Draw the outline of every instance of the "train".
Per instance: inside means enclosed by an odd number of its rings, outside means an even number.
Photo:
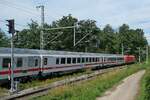
[[[94,53],[76,52],[63,51],[47,50],[27,49],[14,48],[14,64],[13,68],[14,68],[13,72],[14,74],[14,78],[18,79],[22,79],[26,77],[31,77],[40,75],[45,76],[43,75],[48,75],[52,73],[57,73],[73,71],[85,69],[104,68],[112,66],[122,65],[125,64],[134,63],[135,61],[135,56],[131,55],[113,54]],[[11,48],[5,48],[1,47],[0,50],[0,81],[4,80],[8,80],[10,79],[11,71],[10,65],[11,61]]]

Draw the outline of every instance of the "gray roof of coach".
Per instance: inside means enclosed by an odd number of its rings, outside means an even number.
[[[15,54],[35,54],[40,55],[38,54],[42,54],[46,55],[44,54],[51,55],[81,55],[96,56],[121,56],[123,55],[117,54],[109,54],[95,53],[91,53],[77,52],[64,51],[60,51],[48,50],[44,50],[30,49],[25,49],[15,48],[14,50]],[[7,54],[11,53],[11,48],[0,48],[0,54]]]

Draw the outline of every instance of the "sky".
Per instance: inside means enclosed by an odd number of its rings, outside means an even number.
[[[116,29],[120,26],[125,23],[129,25],[130,27],[135,29],[137,28],[141,28],[145,31],[145,35],[150,45],[150,0],[0,0],[0,28],[5,31],[7,30],[6,23],[5,19],[6,20],[11,18],[15,19],[16,27],[16,29],[20,30],[26,27],[27,23],[31,23],[31,19],[36,20],[39,24],[40,22],[40,10],[35,8],[37,7],[35,6],[44,5],[45,7],[45,22],[49,23],[49,24],[53,21],[59,19],[63,16],[70,14],[80,20],[85,19],[89,19],[96,20],[99,27],[102,28],[107,24],[109,24],[115,29]]]

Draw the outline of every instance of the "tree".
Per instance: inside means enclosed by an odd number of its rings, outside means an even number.
[[[74,46],[73,48],[73,29],[58,29],[60,30],[56,30],[46,31],[45,34],[45,39],[46,43],[45,48],[48,49],[63,50],[73,50]],[[74,26],[74,25],[78,20],[75,18],[70,15],[72,14],[67,15],[69,16],[64,16],[60,19],[56,21],[54,21],[53,20],[52,25],[47,25],[46,28],[52,28],[61,27]],[[64,33],[56,39],[54,40],[53,39],[54,38],[60,34],[60,32]],[[54,41],[50,41],[52,40]]]
[[[77,36],[76,41],[78,41],[84,37],[86,34],[87,36],[75,47],[79,50],[77,51],[80,51],[94,52],[94,51],[96,52],[99,46],[100,41],[99,38],[99,33],[100,29],[97,27],[96,22],[97,21],[91,20],[87,19],[89,20],[82,20],[78,22],[79,27],[77,31],[76,38]]]
[[[79,28],[76,28],[76,42],[83,38],[86,34],[87,36],[81,42],[74,47],[73,45],[73,41],[74,35],[73,37],[74,32],[73,29],[63,29],[50,31],[45,33],[46,37],[46,49],[64,50],[75,51],[86,51],[85,49],[87,49],[87,51],[93,51],[96,49],[96,46],[99,40],[98,37],[98,33],[99,29],[96,25],[96,21],[92,20],[84,20],[78,21],[78,19],[73,17],[69,14],[68,16],[64,16],[59,20],[53,22],[52,25],[47,25],[46,28],[63,27],[70,26],[74,26],[75,23],[78,23]],[[63,32],[63,34],[59,37],[53,41],[50,41],[55,37],[57,37],[60,33],[58,32]],[[88,34],[90,35],[87,35]]]
[[[109,24],[105,26],[102,32],[101,41],[101,45],[103,46],[101,46],[104,51],[110,53],[114,53],[115,51],[114,44],[115,42],[114,41],[116,34],[115,34],[113,29]]]
[[[118,43],[120,46],[120,48],[119,48],[121,52],[121,44],[123,44],[124,48],[125,54],[131,54],[138,55],[138,47],[141,47],[142,48],[148,44],[146,38],[144,37],[144,33],[142,29],[130,29],[128,25],[124,24],[123,25],[119,27],[119,31],[118,36],[119,40]]]
[[[40,48],[40,35],[39,24],[38,26],[37,22],[33,21],[29,24],[28,23],[29,29],[24,29],[16,34],[15,37],[14,41],[15,45],[15,47],[22,48],[38,49]]]
[[[51,50],[65,50],[69,51],[92,52],[114,53],[121,54],[122,46],[123,43],[125,54],[133,54],[137,56],[139,56],[138,55],[137,47],[143,47],[148,44],[146,38],[144,37],[144,33],[142,29],[132,29],[126,24],[121,25],[118,32],[115,32],[111,25],[107,24],[102,30],[96,25],[96,21],[94,20],[86,19],[88,20],[79,20],[71,15],[70,13],[69,15],[65,16],[58,20],[54,21],[50,24],[45,24],[44,26],[45,30],[47,27],[48,29],[52,28],[65,27],[70,26],[74,26],[75,23],[78,23],[78,27],[76,29],[76,42],[83,38],[85,36],[87,36],[74,47],[73,45],[74,31],[73,29],[64,29],[54,30],[48,31],[44,30],[44,49]],[[24,29],[18,33],[15,37],[15,47],[24,48],[40,49],[40,35],[41,29],[37,22],[33,21],[32,20],[30,24],[28,24],[29,28],[30,29]],[[0,44],[2,40],[2,39],[6,38],[6,37],[3,32],[1,32],[0,39]]]
[[[10,45],[8,37],[6,36],[4,32],[0,29],[0,47],[9,47],[9,43]]]

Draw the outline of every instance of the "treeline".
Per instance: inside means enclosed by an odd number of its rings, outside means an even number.
[[[0,28],[0,47],[9,47],[10,46],[9,39],[6,35],[5,32],[3,32]]]
[[[44,49],[51,50],[64,50],[71,51],[92,52],[113,53],[117,53],[117,54],[121,53],[122,44],[124,46],[124,50],[125,54],[134,54],[138,55],[138,47],[144,48],[142,47],[144,47],[148,44],[146,38],[144,37],[144,33],[142,29],[131,29],[128,24],[124,24],[117,29],[119,30],[115,31],[108,23],[103,29],[98,27],[95,20],[89,20],[91,19],[85,20],[80,20],[76,18],[71,15],[67,15],[69,16],[64,16],[60,19],[52,22],[52,24],[46,24],[45,23],[44,28],[52,28],[61,27],[72,26],[76,23],[78,23],[78,27],[76,29],[76,42],[78,41],[86,35],[87,35],[80,43],[75,46],[73,46],[73,33],[74,33],[73,29],[68,29],[50,30],[52,31],[45,30],[44,33]],[[24,29],[15,35],[15,47],[20,48],[26,48],[39,49],[40,47],[40,26],[37,22],[33,21],[32,22],[28,24],[29,29]],[[0,35],[0,46],[7,46],[10,44],[7,44],[8,40],[6,35],[1,30]]]

